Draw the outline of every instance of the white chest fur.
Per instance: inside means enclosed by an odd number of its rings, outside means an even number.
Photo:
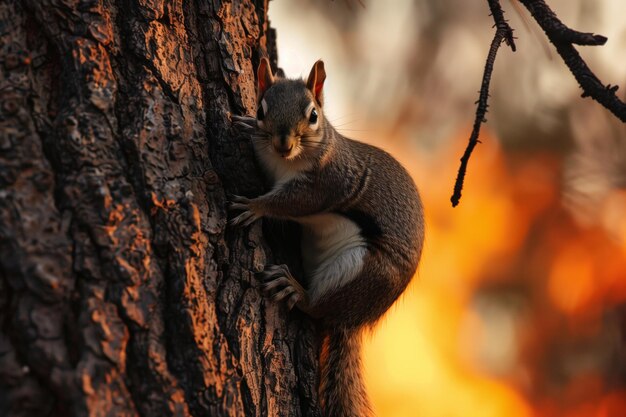
[[[296,219],[303,226],[302,235],[302,251],[303,265],[309,281],[311,298],[315,299],[328,291],[342,286],[354,278],[361,270],[363,266],[363,259],[367,251],[365,241],[361,235],[361,231],[357,224],[342,216],[335,214],[320,214]]]
[[[309,167],[309,163],[302,160],[286,160],[266,147],[262,149],[255,149],[256,151],[257,159],[263,168],[272,178],[275,187],[280,185],[294,178]]]

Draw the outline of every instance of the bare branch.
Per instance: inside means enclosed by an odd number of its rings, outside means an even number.
[[[477,143],[481,125],[485,121],[485,117],[488,107],[489,88],[494,64],[498,50],[503,41],[515,52],[516,48],[514,41],[513,31],[505,19],[499,0],[488,0],[489,6],[495,23],[496,31],[490,47],[485,66],[479,97],[477,104],[476,115],[472,131],[467,148],[460,160],[461,162],[455,183],[454,190],[451,200],[453,207],[457,206],[461,197],[463,185],[469,159]]]
[[[626,122],[626,104],[617,97],[616,92],[619,86],[604,85],[591,70],[573,45],[597,46],[606,44],[607,38],[601,35],[573,30],[561,22],[556,15],[543,0],[519,0],[530,12],[533,17],[542,28],[548,38],[555,46],[557,51],[583,90],[582,97],[590,97],[605,107],[623,122]],[[490,80],[496,55],[500,44],[504,41],[515,51],[513,32],[503,15],[499,0],[487,0],[496,25],[497,30],[491,45],[485,67],[474,125],[467,147],[462,157],[451,200],[453,207],[458,206],[469,159],[474,148],[479,141],[478,137],[488,106],[487,102]]]
[[[604,85],[590,69],[573,45],[602,45],[606,42],[607,38],[603,36],[590,33],[584,33],[573,30],[564,25],[555,14],[543,0],[520,0],[545,32],[548,38],[556,47],[557,51],[576,79],[583,90],[583,97],[591,97],[610,111],[623,122],[626,122],[626,104],[616,96],[617,86]]]

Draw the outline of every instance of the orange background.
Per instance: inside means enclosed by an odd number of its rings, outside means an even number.
[[[274,0],[270,4],[270,19],[278,34],[279,63],[291,78],[306,75],[315,59],[324,58],[328,75],[325,87],[327,116],[344,135],[377,145],[393,153],[413,175],[426,205],[427,239],[420,269],[411,286],[366,340],[364,350],[365,371],[371,396],[379,416],[461,417],[578,416],[616,417],[626,415],[626,182],[626,128],[596,103],[582,98],[574,80],[527,13],[512,1],[502,3],[516,33],[519,51],[513,54],[503,46],[496,61],[488,119],[470,163],[461,205],[453,210],[449,201],[459,160],[469,136],[484,61],[493,32],[486,2],[400,0],[392,2],[334,2]],[[619,1],[554,0],[549,2],[564,22],[574,28],[608,35],[609,41],[604,47],[582,48],[583,55],[605,84],[626,84],[626,5]]]

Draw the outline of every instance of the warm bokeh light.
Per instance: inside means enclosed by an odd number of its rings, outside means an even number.
[[[405,294],[366,339],[364,355],[368,387],[379,417],[617,417],[626,415],[626,168],[626,129],[594,103],[580,99],[575,82],[540,39],[542,34],[526,29],[518,14],[503,2],[520,39],[516,56],[504,51],[496,63],[492,96],[492,110],[471,163],[460,207],[453,209],[449,201],[458,163],[468,137],[484,58],[492,31],[485,2],[402,0],[394,3],[366,1],[366,8],[346,9],[345,2],[291,2],[276,0],[270,4],[270,17],[278,32],[279,62],[291,76],[306,74],[311,64],[321,56],[327,61],[326,111],[342,133],[387,149],[409,169],[420,189],[426,206],[427,238],[420,271]],[[610,36],[610,46],[584,52],[607,82],[624,84],[626,69],[622,56],[626,46],[626,24],[617,18],[626,6],[618,1],[555,0],[551,3],[568,24]]]
[[[480,345],[479,340],[489,335],[499,343],[511,335],[485,328],[479,315],[471,311],[472,297],[487,258],[505,257],[520,245],[525,222],[515,222],[516,208],[506,189],[501,156],[493,141],[485,141],[486,145],[472,165],[481,167],[467,187],[466,193],[472,196],[458,209],[451,209],[449,202],[450,179],[454,176],[460,146],[436,157],[438,161],[449,160],[447,166],[426,160],[418,152],[409,153],[399,145],[397,149],[386,147],[408,167],[419,184],[427,209],[427,227],[428,237],[423,260],[419,273],[408,292],[382,322],[364,353],[373,398],[381,415],[396,416],[530,416],[531,411],[521,395],[505,384],[482,374],[471,364],[473,353],[467,351]],[[431,181],[424,181],[435,168],[439,174]]]
[[[603,340],[598,343],[614,343],[603,346],[579,346],[585,339],[606,338],[601,316],[626,301],[626,258],[620,255],[620,247],[607,233],[579,227],[560,206],[558,166],[548,155],[507,162],[494,137],[487,134],[472,164],[472,179],[468,182],[463,203],[456,209],[451,208],[447,199],[457,159],[467,135],[459,134],[459,145],[432,160],[399,145],[390,147],[380,142],[409,168],[420,186],[427,210],[428,239],[420,271],[408,292],[384,319],[365,348],[366,367],[373,398],[381,416],[595,416],[606,415],[608,405],[619,409],[618,395],[595,374],[608,364],[594,363],[603,359],[593,357],[597,348],[600,355],[617,354],[622,345],[620,340]],[[551,355],[560,355],[567,381],[540,381]],[[572,353],[567,346],[569,342],[574,344]]]

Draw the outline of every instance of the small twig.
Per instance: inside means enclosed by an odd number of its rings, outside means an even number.
[[[557,51],[576,79],[583,90],[582,97],[590,97],[605,107],[623,122],[626,122],[626,104],[616,96],[617,86],[604,85],[590,69],[573,45],[603,45],[608,40],[604,36],[572,30],[562,23],[551,9],[546,4],[544,0],[519,0],[528,9],[533,17],[545,32],[548,38],[555,46]]]
[[[505,19],[499,0],[488,0],[490,10],[495,22],[496,32],[492,41],[487,58],[483,75],[481,87],[477,104],[476,115],[473,127],[466,150],[460,160],[461,162],[455,183],[454,190],[451,200],[453,207],[457,206],[461,197],[463,185],[469,159],[472,153],[474,148],[479,141],[478,139],[481,125],[485,122],[485,118],[488,108],[489,87],[494,64],[499,47],[504,41],[513,51],[517,50],[514,41],[513,31]]]
[[[612,112],[617,118],[626,123],[626,104],[617,97],[618,86],[604,85],[591,70],[573,45],[597,46],[606,44],[607,38],[603,36],[591,33],[579,32],[568,27],[560,21],[556,15],[543,0],[519,0],[530,12],[533,17],[541,27],[583,90],[582,97],[590,97]],[[488,0],[492,15],[496,24],[497,30],[491,45],[485,67],[475,121],[468,145],[463,155],[451,199],[453,207],[458,205],[460,199],[468,162],[472,152],[478,142],[478,135],[488,107],[487,100],[490,80],[497,51],[503,40],[515,51],[512,30],[504,18],[502,10],[498,0]]]

